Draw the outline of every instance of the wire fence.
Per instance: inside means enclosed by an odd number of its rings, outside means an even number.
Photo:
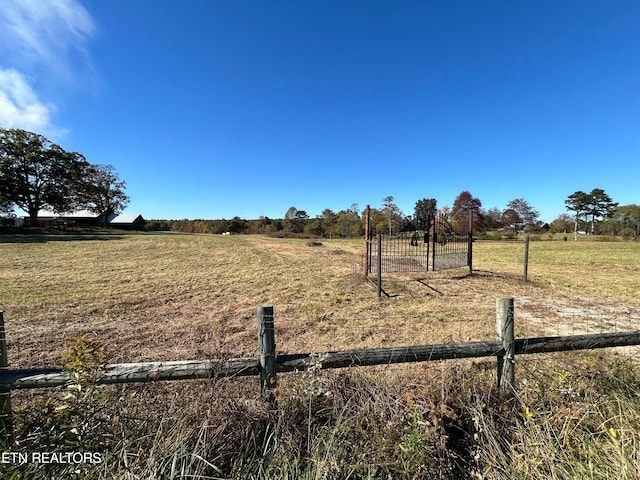
[[[627,307],[623,315],[612,306],[606,311],[593,304],[567,307],[551,304],[527,302],[523,297],[516,301],[520,307],[514,308],[514,297],[496,297],[494,321],[469,322],[455,319],[449,324],[444,337],[438,335],[437,321],[445,322],[448,318],[430,319],[432,324],[418,328],[410,322],[394,324],[388,321],[375,327],[370,324],[343,328],[340,334],[350,336],[352,342],[339,341],[340,345],[350,344],[350,348],[340,350],[307,340],[307,353],[291,352],[282,349],[282,343],[287,346],[287,338],[306,335],[300,324],[285,320],[274,322],[273,305],[258,306],[259,357],[239,357],[219,359],[115,364],[107,365],[97,382],[105,384],[210,378],[214,375],[230,377],[260,375],[263,393],[271,389],[275,382],[276,372],[296,372],[308,369],[313,362],[319,361],[322,369],[341,368],[355,366],[387,366],[404,363],[414,370],[413,363],[456,359],[473,359],[498,356],[498,377],[502,386],[504,373],[510,369],[506,383],[511,389],[514,384],[513,366],[517,355],[621,347],[623,352],[636,356],[640,343],[639,321],[640,307]],[[0,311],[0,417],[10,418],[11,410],[10,390],[60,386],[69,382],[69,373],[56,368],[9,369],[3,316]],[[407,328],[425,332],[426,336],[414,335],[415,343],[400,345],[395,341],[398,330]],[[338,334],[333,326],[327,326],[334,334]]]
[[[638,330],[640,326],[640,307],[625,305],[597,305],[586,300],[575,299],[569,303],[564,304],[557,301],[545,303],[531,302],[525,297],[517,298],[517,310],[519,331],[524,335],[557,336],[625,332]]]
[[[368,313],[361,318],[354,318],[347,322],[324,315],[321,311],[315,312],[302,322],[300,318],[279,317],[275,327],[278,335],[278,347],[290,352],[299,351],[306,345],[320,351],[330,351],[345,345],[355,349],[368,348],[382,348],[394,345],[419,345],[491,341],[496,339],[495,322],[495,307],[491,301],[487,301],[485,307],[472,311],[464,306],[466,302],[455,296],[441,300],[440,294],[434,291],[433,295],[446,305],[440,312],[431,311],[428,303],[415,302],[417,311],[406,312],[378,311]],[[533,300],[525,296],[515,296],[515,312],[516,338],[552,337],[632,332],[640,330],[640,306],[612,303],[596,303],[591,299],[576,298],[563,300],[556,299],[545,301]],[[633,346],[618,351],[633,355],[640,352]],[[423,291],[440,286],[432,282],[422,287]]]

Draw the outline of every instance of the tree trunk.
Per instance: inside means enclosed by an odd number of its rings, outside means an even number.
[[[35,227],[38,226],[38,210],[31,209],[30,208],[28,213],[29,215],[29,226]]]

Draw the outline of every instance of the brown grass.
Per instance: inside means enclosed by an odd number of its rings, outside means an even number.
[[[307,240],[243,236],[140,234],[86,237],[40,237],[32,243],[0,243],[2,298],[11,367],[52,365],[61,361],[66,342],[81,335],[105,343],[108,363],[256,355],[256,304],[271,303],[275,306],[277,350],[285,353],[483,340],[495,337],[495,296],[516,296],[516,334],[531,335],[638,328],[640,243],[531,242],[530,283],[521,283],[523,243],[475,243],[473,276],[465,270],[384,275],[384,298],[376,298],[376,289],[359,275],[363,245],[361,240],[322,240],[322,245],[309,245]],[[258,399],[257,379],[250,378],[103,387],[101,401],[80,403],[74,416],[61,416],[50,410],[25,408],[20,428],[22,448],[39,449],[43,422],[52,427],[48,437],[82,427],[92,428],[83,448],[112,451],[111,463],[83,470],[93,478],[179,478],[180,472],[202,478],[438,478],[638,478],[640,433],[637,374],[614,356],[569,353],[521,358],[517,363],[518,396],[510,403],[495,402],[495,359],[315,372],[279,376],[277,411]],[[51,392],[14,393],[14,408],[46,400]]]
[[[289,353],[481,340],[494,337],[495,296],[514,295],[525,327],[533,330],[574,321],[587,309],[594,321],[602,323],[618,313],[620,322],[634,323],[639,317],[640,276],[634,274],[640,261],[640,245],[635,243],[531,242],[530,284],[521,283],[523,244],[476,242],[473,277],[464,269],[441,272],[384,275],[383,286],[387,296],[377,299],[374,287],[357,274],[361,271],[362,240],[324,240],[321,246],[310,246],[306,240],[261,237],[166,234],[141,234],[86,241],[56,237],[40,243],[0,243],[3,265],[0,275],[3,293],[0,307],[4,310],[12,367],[55,364],[66,341],[84,335],[106,341],[109,362],[192,359],[218,355],[221,351],[234,356],[254,356],[256,349],[255,308],[259,303],[271,303],[275,307],[278,352]]]

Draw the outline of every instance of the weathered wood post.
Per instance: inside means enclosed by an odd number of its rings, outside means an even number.
[[[523,279],[524,283],[528,283],[528,270],[529,248],[529,244],[530,238],[528,234],[525,237],[525,245],[524,264],[524,268]]]
[[[13,427],[11,405],[11,393],[10,388],[4,386],[0,386],[0,438],[4,439],[8,443],[10,442],[13,435]],[[8,370],[8,358],[6,337],[5,330],[3,311],[0,311],[0,370]]]
[[[498,337],[503,343],[504,355],[498,355],[498,382],[502,394],[506,396],[511,396],[515,390],[515,346],[514,323],[514,297],[504,297],[496,298],[496,329]]]
[[[381,298],[382,290],[382,246],[383,244],[382,239],[382,235],[378,233],[377,238],[377,250],[378,248],[377,255],[377,294],[378,298]]]
[[[367,277],[371,271],[370,248],[370,207],[368,204],[365,209],[365,248],[364,271],[365,277]]]
[[[468,231],[467,262],[469,270],[469,274],[473,274],[473,215],[473,210],[469,210],[468,227]]]
[[[275,388],[277,382],[275,365],[276,349],[275,343],[274,320],[273,306],[268,304],[262,304],[257,306],[258,339],[259,353],[260,357],[259,362],[261,393],[264,399],[273,400],[273,394],[272,389]]]

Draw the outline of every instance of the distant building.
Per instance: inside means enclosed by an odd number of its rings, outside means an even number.
[[[44,227],[51,226],[97,226],[98,222],[98,216],[91,212],[87,211],[80,211],[72,213],[58,215],[52,212],[45,211],[38,212],[37,222],[38,226]],[[30,220],[30,216],[23,216],[23,220],[27,225]]]
[[[41,211],[38,215],[38,225],[43,227],[50,226],[104,226],[104,216],[95,214],[88,211],[80,211],[67,214],[57,215],[51,212],[45,211]],[[111,213],[107,218],[107,226],[127,230],[144,230],[145,226],[145,221],[140,214],[130,214],[128,213],[116,214]],[[20,223],[28,222],[29,218],[26,215]],[[16,220],[16,225],[20,224]]]
[[[123,213],[121,214],[110,214],[108,217],[108,223],[111,227],[126,230],[144,230],[145,226],[145,221],[140,214],[129,214]]]

